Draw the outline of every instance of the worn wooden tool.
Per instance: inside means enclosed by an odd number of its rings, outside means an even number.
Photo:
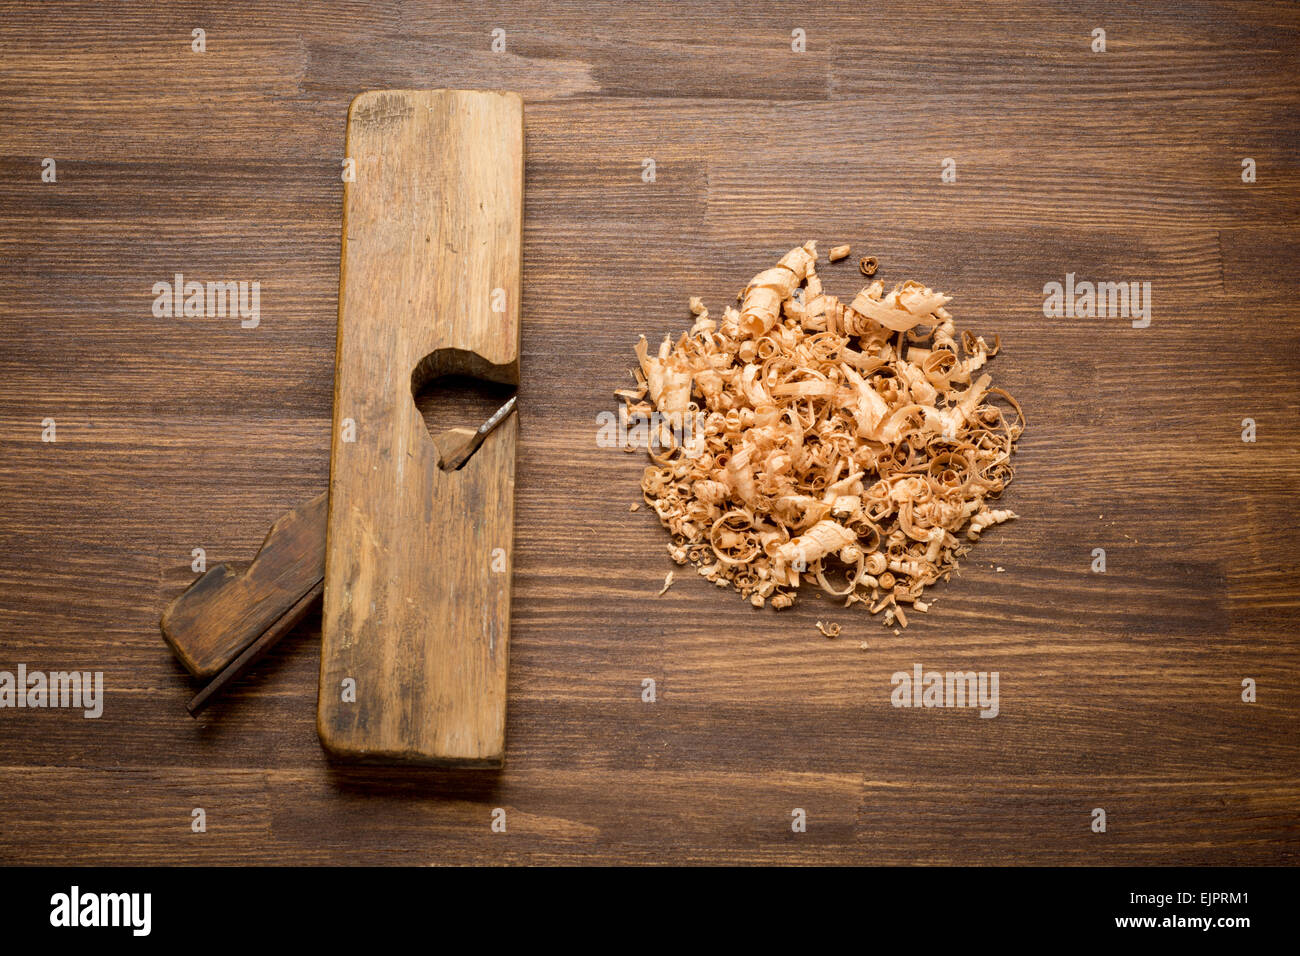
[[[507,417],[459,470],[444,470],[413,395],[432,376],[457,374],[516,385],[518,374],[523,165],[522,102],[516,94],[456,91],[363,93],[350,107],[346,153],[356,164],[356,181],[345,184],[344,213],[318,727],[322,742],[331,753],[352,758],[462,766],[499,766],[503,761],[517,417]]]
[[[317,582],[265,631],[237,655],[206,685],[187,703],[187,709],[191,716],[196,716],[242,672],[264,656],[286,634],[315,607],[323,593],[323,580]]]
[[[161,632],[180,662],[196,677],[211,680],[224,670],[260,637],[278,627],[285,631],[297,621],[284,618],[324,577],[327,494],[323,492],[279,518],[270,529],[256,557],[242,572],[222,563],[211,567],[165,610],[161,619]]]
[[[224,564],[214,566],[168,606],[161,620],[162,631],[175,654],[195,676],[210,680],[186,706],[194,717],[316,607],[322,595],[326,540],[327,492],[276,519],[253,562],[241,573]],[[441,470],[461,469],[490,433],[515,411],[516,399],[512,397],[477,429],[453,426],[434,437]]]

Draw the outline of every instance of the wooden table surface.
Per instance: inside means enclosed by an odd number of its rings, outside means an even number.
[[[103,671],[106,703],[99,720],[68,709],[0,709],[0,862],[169,863],[1295,863],[1300,849],[1298,574],[1300,282],[1296,267],[1300,12],[1293,3],[1065,4],[724,4],[321,2],[46,4],[0,2],[0,669]],[[356,92],[381,88],[512,88],[525,96],[526,178],[521,409],[506,770],[498,775],[331,765],[315,737],[319,618],[310,616],[235,692],[196,722],[183,709],[194,688],[159,638],[159,610],[192,580],[193,548],[214,562],[250,559],[273,518],[324,487],[329,463],[345,111]],[[661,598],[666,535],[637,500],[642,458],[597,446],[597,414],[614,408],[637,337],[684,330],[692,293],[718,310],[753,273],[808,237],[878,256],[886,281],[914,278],[951,293],[958,326],[1003,339],[993,376],[1024,403],[1029,423],[1006,502],[1023,517],[988,534],[930,611],[897,637],[875,618],[809,597],[787,612],[758,611],[688,572]],[[1001,714],[891,708],[891,673],[924,668],[999,672]],[[260,281],[260,325],[243,329],[238,317],[154,318],[152,286],[178,273],[202,281]],[[1065,278],[1152,283],[1151,326],[1137,330],[1126,317],[1044,318],[1044,284]],[[831,292],[853,294],[859,278],[850,264],[822,269]],[[822,638],[816,620],[840,621],[842,637]]]

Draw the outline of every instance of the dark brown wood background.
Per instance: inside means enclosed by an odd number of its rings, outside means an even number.
[[[1297,129],[1300,15],[1293,3],[947,4],[902,0],[891,4],[688,5],[422,2],[0,3],[0,668],[103,670],[108,694],[101,720],[64,710],[0,710],[0,862],[432,862],[1295,863],[1300,842],[1297,501],[1300,485]],[[507,768],[499,775],[331,766],[314,732],[319,623],[312,617],[223,702],[196,723],[183,710],[193,688],[158,634],[159,610],[191,581],[190,549],[204,546],[209,562],[250,559],[273,518],[324,487],[329,459],[345,108],[357,91],[378,87],[515,89],[525,95],[527,149],[521,410]],[[691,293],[719,309],[755,271],[812,237],[878,256],[887,281],[915,277],[951,293],[959,326],[1003,338],[994,378],[1022,400],[1030,421],[1007,502],[1024,517],[991,533],[930,611],[897,637],[870,617],[809,598],[787,613],[759,612],[688,573],[661,599],[666,534],[636,501],[641,458],[596,446],[596,414],[613,407],[638,335],[682,330]],[[913,667],[999,671],[1002,714],[890,708],[890,674]],[[202,280],[260,280],[262,325],[246,331],[235,318],[154,319],[151,286],[177,272]],[[1153,283],[1154,321],[1044,319],[1042,286],[1065,276]],[[854,293],[859,279],[849,263],[823,270],[832,292]],[[507,809],[508,833],[489,831],[494,807]],[[58,183],[41,183],[42,158],[56,158]],[[793,808],[807,809],[807,833],[790,832]],[[207,53],[190,52],[192,28],[206,29]],[[642,679],[657,680],[658,703],[640,701]],[[208,832],[191,833],[192,808],[206,809]],[[826,618],[844,625],[836,641],[814,630]],[[943,158],[957,161],[958,182],[940,183]],[[1108,812],[1107,833],[1090,831],[1093,807]],[[1241,182],[1242,158],[1258,162],[1258,182]],[[1258,681],[1258,702],[1241,702],[1242,679]],[[1107,549],[1107,573],[1088,570],[1096,547]],[[507,52],[489,51],[492,28],[506,30]],[[1107,53],[1090,51],[1093,28],[1107,30]],[[44,418],[57,419],[57,443],[40,441]],[[807,30],[807,52],[790,51],[792,29]],[[1240,440],[1245,417],[1258,422],[1258,442]]]

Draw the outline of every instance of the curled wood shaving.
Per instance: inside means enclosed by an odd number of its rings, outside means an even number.
[[[1011,510],[995,510],[978,514],[972,518],[966,536],[971,540],[977,540],[982,531],[989,527],[1017,517]]]
[[[861,257],[859,267],[862,274],[868,277],[874,276],[878,268],[878,261],[876,257],[872,256],[868,257]]]
[[[841,632],[841,626],[835,622],[828,622],[824,623],[820,620],[815,623],[817,628],[825,637],[834,638],[839,636]]]
[[[829,251],[828,256],[829,262],[835,262],[845,258],[850,254],[851,248],[849,244],[843,244],[832,247]]]
[[[810,240],[755,276],[716,321],[697,297],[690,302],[696,324],[675,342],[667,337],[653,353],[643,337],[636,347],[639,388],[620,390],[627,415],[657,412],[664,423],[651,437],[650,464],[643,473],[642,496],[672,536],[667,549],[677,565],[694,565],[707,580],[736,590],[754,606],[790,607],[804,582],[849,605],[861,603],[890,624],[908,625],[903,605],[925,611],[924,588],[950,577],[983,531],[1016,515],[989,507],[1012,479],[1011,455],[1026,423],[1019,404],[982,370],[1001,344],[955,330],[947,295],[910,280],[888,291],[875,279],[847,303],[825,292],[816,271],[817,247]]]

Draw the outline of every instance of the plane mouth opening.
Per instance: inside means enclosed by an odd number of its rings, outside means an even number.
[[[412,375],[412,397],[433,443],[439,452],[439,466],[445,470],[459,470],[469,461],[478,445],[473,445],[475,433],[516,393],[517,366],[497,366],[487,362],[475,354],[452,349],[444,349],[433,353],[422,361]]]

